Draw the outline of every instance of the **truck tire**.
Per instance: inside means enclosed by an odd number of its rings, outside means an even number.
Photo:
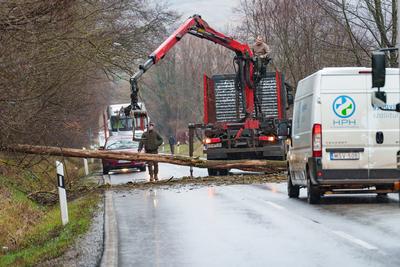
[[[208,168],[208,172],[209,176],[224,176],[228,175],[228,169],[216,169]]]
[[[141,166],[143,167],[139,167],[139,171],[143,172],[146,171],[146,166]]]
[[[208,175],[211,176],[217,176],[218,174],[216,169],[214,169],[208,168]]]
[[[318,186],[312,184],[310,177],[308,177],[307,182],[307,200],[309,204],[319,204],[320,202],[321,196],[320,191]]]
[[[219,169],[218,171],[218,175],[223,176],[227,176],[229,171],[228,169]]]
[[[288,167],[288,171],[287,178],[288,176],[287,183],[287,187],[288,197],[291,198],[299,198],[300,188],[298,185],[293,185],[291,178],[290,172]]]

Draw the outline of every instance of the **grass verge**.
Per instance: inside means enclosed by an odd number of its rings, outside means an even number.
[[[44,208],[37,205],[23,195],[15,191],[9,191],[9,195],[10,203],[18,203],[23,207],[29,207],[29,213],[34,214],[37,216],[30,224],[30,226],[26,227],[19,238],[15,248],[5,252],[0,252],[0,266],[33,266],[44,261],[61,256],[74,242],[78,236],[82,235],[89,229],[93,215],[97,208],[100,199],[100,195],[94,193],[70,202],[68,206],[69,212],[69,222],[64,228],[61,223],[60,212],[58,205],[50,208]],[[12,216],[7,219],[0,221],[0,225],[10,228],[13,227],[7,224],[12,224]],[[21,214],[16,215],[21,217]]]
[[[175,155],[178,155],[189,156],[189,145],[187,144],[181,144],[178,150],[178,146],[176,144],[175,147]],[[194,149],[193,156],[196,157],[205,157],[205,155],[203,152],[203,144],[199,142],[195,142],[194,145]],[[171,154],[170,153],[170,148],[169,144],[164,144],[164,150],[161,146],[159,149],[159,153]]]

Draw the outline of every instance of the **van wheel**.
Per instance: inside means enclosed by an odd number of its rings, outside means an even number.
[[[321,196],[320,193],[319,187],[314,185],[313,186],[310,178],[308,178],[307,181],[307,200],[309,204],[319,204]]]
[[[109,173],[109,169],[108,169],[104,167],[103,168],[103,174],[105,175]]]
[[[293,185],[289,169],[288,168],[288,172],[287,177],[288,177],[287,182],[287,190],[289,198],[297,198],[299,197],[300,187],[297,185]]]

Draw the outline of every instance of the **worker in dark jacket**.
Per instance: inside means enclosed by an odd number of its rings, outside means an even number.
[[[176,143],[176,141],[174,137],[174,136],[171,135],[169,138],[169,142],[171,154],[174,155],[174,147]]]
[[[154,130],[155,124],[152,122],[150,122],[147,131],[143,133],[141,140],[139,144],[138,153],[139,151],[140,153],[144,146],[144,148],[145,152],[151,154],[158,154],[158,150],[159,146],[163,143],[163,139],[162,138],[157,131]],[[154,161],[151,161],[147,162],[150,178],[150,182],[155,181],[153,180],[158,181],[158,162]]]

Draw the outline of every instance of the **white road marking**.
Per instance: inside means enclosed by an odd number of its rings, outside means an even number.
[[[364,241],[350,235],[344,232],[340,231],[331,231],[338,236],[342,237],[343,238],[360,246],[370,250],[378,250],[378,248]]]
[[[286,208],[275,203],[270,201],[266,201],[266,203],[275,208],[281,210],[285,210]]]
[[[118,235],[117,222],[115,213],[114,208],[113,194],[110,190],[105,193],[105,204],[104,239],[104,248],[102,257],[100,265],[102,267],[118,267]]]

